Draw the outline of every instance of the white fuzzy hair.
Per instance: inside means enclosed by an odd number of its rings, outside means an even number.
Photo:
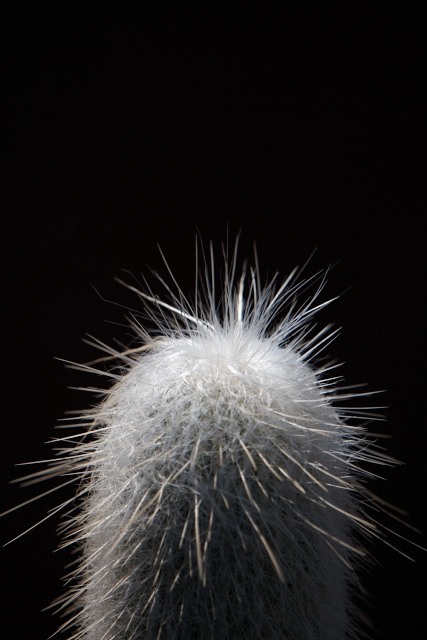
[[[382,505],[363,485],[370,472],[363,468],[363,462],[380,463],[391,461],[370,443],[361,420],[365,412],[337,408],[336,402],[355,395],[338,389],[336,377],[328,377],[335,364],[314,369],[312,360],[331,340],[335,332],[328,327],[313,336],[309,326],[313,314],[328,302],[317,303],[325,278],[318,275],[316,292],[307,301],[297,302],[316,278],[303,282],[296,270],[279,286],[275,277],[264,289],[260,284],[258,267],[242,274],[236,285],[236,251],[230,263],[226,258],[221,302],[217,311],[213,271],[204,278],[204,295],[196,290],[194,305],[189,304],[180,291],[166,303],[133,287],[159,327],[155,335],[149,335],[136,320],[132,323],[141,345],[121,353],[98,342],[97,346],[107,351],[105,362],[116,358],[120,365],[106,373],[116,381],[103,402],[76,422],[87,427],[86,434],[55,440],[67,445],[47,471],[32,475],[46,477],[71,474],[79,479],[77,501],[62,528],[63,544],[80,546],[80,563],[70,576],[73,587],[56,604],[70,615],[63,628],[71,630],[68,640],[340,640],[358,637],[359,622],[353,596],[360,591],[355,571],[366,554],[360,540],[381,534],[373,515]]]

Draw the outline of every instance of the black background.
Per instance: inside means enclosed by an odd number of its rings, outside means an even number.
[[[387,422],[374,428],[393,436],[386,449],[407,465],[385,471],[388,481],[375,484],[376,492],[409,512],[409,522],[425,532],[425,397],[421,351],[424,344],[424,267],[422,129],[425,107],[425,23],[413,7],[396,8],[393,3],[368,3],[327,12],[322,3],[273,3],[266,8],[237,3],[188,8],[146,2],[139,9],[61,2],[27,6],[16,3],[3,16],[5,111],[2,132],[5,153],[2,234],[5,369],[2,484],[5,510],[36,493],[6,483],[21,472],[13,463],[49,457],[47,442],[64,411],[90,406],[93,397],[66,387],[96,384],[90,377],[65,369],[55,356],[86,363],[97,355],[80,340],[88,332],[112,344],[114,337],[126,341],[125,310],[113,303],[138,309],[138,300],[112,280],[126,269],[137,277],[153,268],[166,273],[156,245],[161,246],[183,291],[190,294],[194,283],[194,240],[197,228],[206,244],[212,239],[216,247],[242,229],[240,257],[251,254],[255,240],[264,279],[278,271],[283,277],[317,248],[306,273],[310,274],[334,264],[324,298],[344,294],[320,314],[318,321],[344,327],[327,353],[345,363],[342,371],[349,383],[366,382],[369,389],[387,389],[377,402],[387,405]],[[54,517],[2,551],[4,638],[44,639],[56,630],[59,620],[39,611],[63,590],[59,579],[71,557],[64,552],[54,553],[56,521]],[[370,592],[366,608],[380,639],[413,637],[419,624],[424,628],[425,553],[397,543],[416,558],[415,564],[379,544],[372,549],[380,564],[363,581]],[[2,519],[2,541],[6,541],[45,515],[58,501],[52,496]],[[425,536],[409,533],[412,539],[426,546]]]

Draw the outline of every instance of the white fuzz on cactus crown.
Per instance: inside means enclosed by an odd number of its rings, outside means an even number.
[[[391,461],[370,443],[360,420],[364,413],[337,408],[336,402],[355,395],[338,391],[332,365],[314,369],[312,361],[336,333],[327,328],[313,336],[308,327],[313,314],[328,302],[318,303],[324,276],[311,299],[300,302],[309,281],[299,281],[296,269],[281,286],[275,279],[264,288],[260,285],[258,267],[235,277],[236,256],[227,264],[219,310],[215,306],[214,277],[205,277],[203,298],[197,293],[192,307],[180,292],[164,301],[135,289],[160,329],[153,338],[137,322],[133,324],[142,346],[120,353],[108,348],[105,361],[118,359],[119,366],[109,372],[115,383],[97,408],[80,417],[89,430],[76,446],[68,446],[46,472],[46,476],[73,474],[79,478],[76,506],[62,526],[64,545],[80,546],[80,565],[72,572],[72,589],[56,603],[70,614],[62,629],[70,629],[69,639],[106,640],[338,640],[358,637],[358,616],[352,600],[359,588],[355,572],[366,553],[359,543],[364,537],[381,536],[381,530],[372,515],[382,504],[364,488],[363,480],[370,474],[359,463]]]

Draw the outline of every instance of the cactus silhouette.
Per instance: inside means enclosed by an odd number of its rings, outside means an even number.
[[[364,485],[370,473],[365,463],[382,464],[391,460],[370,441],[364,425],[369,411],[341,408],[341,402],[359,395],[342,389],[333,364],[313,364],[337,332],[328,327],[316,332],[311,325],[312,316],[329,302],[318,302],[326,279],[322,274],[303,280],[296,269],[281,285],[276,278],[261,287],[258,265],[236,276],[237,248],[230,260],[225,256],[221,295],[216,303],[214,265],[198,280],[194,302],[188,302],[178,287],[174,295],[168,285],[166,300],[129,285],[137,293],[158,329],[150,334],[136,318],[132,322],[139,344],[121,353],[97,341],[93,343],[107,353],[100,368],[84,364],[82,368],[111,376],[113,384],[100,404],[77,419],[85,433],[65,439],[58,458],[36,477],[78,477],[76,501],[62,524],[63,545],[79,545],[79,562],[70,575],[71,589],[55,603],[69,615],[61,630],[68,630],[70,640],[217,640],[340,640],[358,637],[360,623],[354,599],[360,591],[357,571],[366,556],[362,540],[383,535],[375,517],[383,505]]]

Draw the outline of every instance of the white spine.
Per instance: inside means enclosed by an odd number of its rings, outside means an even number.
[[[384,458],[368,441],[363,427],[334,401],[344,398],[327,372],[335,367],[314,370],[311,358],[333,338],[328,328],[311,338],[307,328],[313,314],[323,305],[316,302],[323,280],[311,300],[298,305],[295,300],[307,283],[297,282],[295,271],[281,287],[274,282],[261,289],[257,270],[234,286],[235,258],[230,273],[226,275],[220,311],[215,308],[212,281],[205,283],[205,301],[197,300],[192,310],[181,295],[166,303],[138,291],[163,331],[154,339],[134,323],[143,345],[118,355],[112,348],[106,359],[117,357],[123,365],[104,401],[91,413],[87,438],[66,450],[46,475],[79,475],[78,510],[63,526],[64,544],[78,544],[82,550],[80,564],[72,573],[73,588],[57,602],[72,613],[64,628],[73,629],[70,640],[340,640],[358,637],[358,625],[351,595],[358,590],[355,571],[366,552],[359,546],[362,536],[379,536],[376,523],[366,508],[378,506],[375,497],[364,490],[360,461],[383,462]]]

